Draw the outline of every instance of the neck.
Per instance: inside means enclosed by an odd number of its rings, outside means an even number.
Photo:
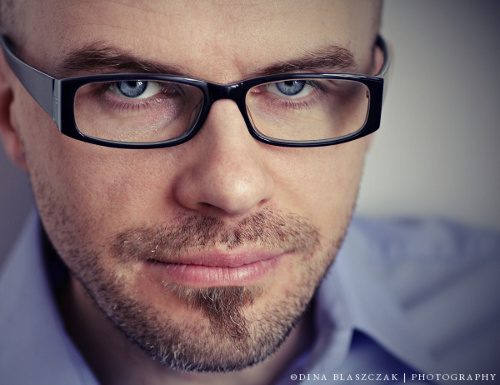
[[[61,308],[68,332],[98,379],[102,385],[155,384],[170,384],[174,385],[189,384],[236,384],[246,385],[257,384],[261,385],[274,383],[297,356],[309,347],[312,340],[313,329],[310,315],[303,318],[279,350],[267,360],[254,366],[237,372],[223,373],[205,373],[183,372],[176,371],[164,366],[153,360],[127,339],[97,307],[79,283],[73,279],[70,285],[61,293],[60,302]]]

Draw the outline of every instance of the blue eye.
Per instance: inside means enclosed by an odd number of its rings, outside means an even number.
[[[306,80],[284,80],[286,81],[276,82],[270,83],[266,85],[267,90],[271,93],[279,97],[287,99],[295,99],[307,97],[318,87],[314,84]]]
[[[275,83],[276,87],[279,91],[285,95],[289,96],[293,96],[296,95],[301,92],[304,88],[306,84],[306,81],[302,80],[293,80],[295,81],[290,80],[290,81],[279,82]]]
[[[121,98],[128,99],[144,99],[152,97],[157,94],[163,91],[161,82],[156,82],[137,80],[131,80],[127,81],[120,81],[112,84],[109,89],[112,93]]]
[[[147,87],[147,82],[139,81],[123,81],[118,83],[117,82],[116,88],[117,86],[118,91],[125,96],[131,98],[136,98],[140,96],[144,92]]]

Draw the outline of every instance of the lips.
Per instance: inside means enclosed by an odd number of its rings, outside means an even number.
[[[196,287],[206,287],[227,286],[232,285],[239,286],[257,283],[265,277],[270,275],[275,271],[279,262],[286,253],[274,253],[254,251],[250,251],[245,253],[231,254],[224,254],[215,252],[189,256],[180,258],[173,261],[168,261],[151,258],[145,262],[145,267],[163,281],[167,281],[185,286]]]

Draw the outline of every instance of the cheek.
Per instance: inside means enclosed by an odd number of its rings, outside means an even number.
[[[24,150],[27,155],[27,163],[33,189],[41,217],[48,232],[55,244],[64,245],[70,237],[76,238],[73,242],[103,242],[122,226],[129,224],[134,221],[143,222],[153,213],[157,214],[165,200],[165,189],[168,184],[168,170],[173,169],[170,165],[171,160],[166,151],[141,151],[105,148],[77,141],[62,135],[49,117],[36,105],[32,105],[29,101],[19,104],[19,109],[32,112],[28,114],[19,114]]]
[[[295,163],[295,167],[289,167],[294,162],[284,156],[280,173],[280,184],[285,195],[284,199],[293,202],[291,208],[297,211],[297,213],[306,217],[319,229],[323,235],[327,235],[338,232],[338,228],[343,225],[350,217],[355,204],[360,182],[368,141],[363,139],[335,146],[309,149],[301,149],[300,155]]]
[[[158,213],[164,209],[165,203],[165,190],[169,184],[168,175],[162,175],[162,171],[169,169],[167,160],[155,161],[155,156],[149,156],[139,150],[110,149],[72,141],[71,145],[65,146],[63,152],[67,155],[73,157],[71,164],[61,170],[58,178],[53,184],[58,191],[63,191],[67,194],[64,198],[71,206],[71,210],[86,222],[95,221],[100,233],[108,231],[114,232],[128,226],[133,222],[140,223],[147,222],[149,217]],[[157,167],[160,163],[165,167]]]

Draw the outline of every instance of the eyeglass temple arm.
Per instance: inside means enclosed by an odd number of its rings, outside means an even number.
[[[5,59],[24,87],[46,112],[55,120],[54,111],[58,111],[55,107],[58,103],[56,95],[54,94],[55,84],[56,79],[47,74],[36,69],[23,62],[13,54],[4,36],[0,36],[0,43],[2,47]],[[52,98],[47,98],[47,95],[52,95]]]
[[[25,88],[39,104],[54,120],[59,127],[59,117],[55,116],[54,112],[58,111],[57,104],[59,103],[58,98],[58,88],[56,84],[57,80],[49,75],[30,66],[22,61],[13,54],[4,36],[0,36],[0,41],[4,54],[6,60],[12,70]],[[386,91],[388,87],[388,77],[391,60],[390,52],[386,43],[382,37],[378,34],[376,43],[382,51],[384,56],[384,63],[377,76],[384,78],[383,99],[385,99]],[[49,100],[46,95],[53,95]]]
[[[384,58],[384,62],[379,72],[376,76],[384,78],[383,93],[383,100],[385,100],[387,89],[388,89],[389,77],[390,72],[389,71],[391,63],[391,56],[389,48],[387,44],[381,35],[377,35],[376,44],[382,51]]]

